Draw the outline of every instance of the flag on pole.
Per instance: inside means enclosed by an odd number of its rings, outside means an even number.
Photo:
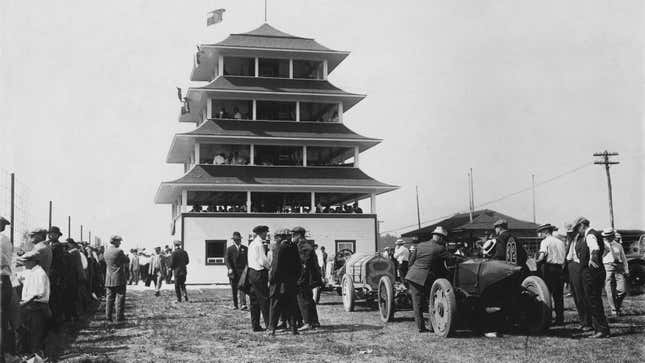
[[[207,26],[213,25],[219,23],[223,20],[223,14],[225,11],[225,9],[219,9],[208,12],[207,22]]]

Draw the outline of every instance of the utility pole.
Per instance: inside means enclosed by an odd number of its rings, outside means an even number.
[[[53,204],[52,206],[52,202],[50,199],[49,204],[49,229],[51,229],[52,225],[52,210]]]
[[[10,213],[10,240],[13,247],[14,244],[14,235],[15,213],[15,173],[11,173],[11,177],[10,182],[11,180]]]
[[[88,231],[88,242],[91,246],[92,245],[91,238],[91,231],[92,230]]]
[[[71,238],[71,216],[68,216],[68,238]]]
[[[594,164],[599,165],[604,165],[605,167],[607,179],[608,189],[609,204],[610,220],[612,229],[615,229],[614,220],[613,205],[612,190],[611,179],[609,170],[611,165],[616,165],[620,163],[616,161],[610,161],[610,156],[618,156],[619,154],[615,152],[608,152],[606,149],[604,152],[598,153],[593,154],[594,157],[600,157],[600,159],[595,161]]]
[[[533,218],[533,222],[535,225],[536,221],[536,209],[535,190],[535,176],[536,175],[532,174],[532,200]]]
[[[470,172],[471,171],[467,172],[467,192],[469,208],[469,219],[472,224],[473,219],[472,206],[472,201],[470,184],[471,176]]]
[[[83,239],[83,226],[81,223],[80,228],[80,240],[82,243]]]
[[[418,186],[416,186],[416,198],[417,214],[418,226],[418,230],[420,230],[421,229],[420,214],[419,197]]]

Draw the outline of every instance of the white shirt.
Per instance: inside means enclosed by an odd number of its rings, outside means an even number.
[[[214,165],[222,165],[226,163],[226,159],[222,156],[218,154],[218,155],[215,156],[213,162]]]
[[[628,273],[629,269],[626,257],[624,250],[622,246],[619,242],[615,241],[607,242],[609,241],[604,240],[605,250],[605,254],[603,257],[603,264],[612,264],[622,265],[626,273]]]
[[[18,279],[23,283],[22,297],[22,301],[27,301],[36,296],[38,297],[34,301],[45,303],[49,303],[50,289],[50,283],[47,275],[40,265],[36,265],[31,269],[26,269],[18,274]]]
[[[545,257],[545,262],[551,264],[556,264],[563,265],[565,261],[566,253],[565,249],[564,242],[557,238],[552,236],[548,236],[541,241],[540,246],[539,252],[544,253],[546,258]]]
[[[13,252],[13,247],[11,244],[10,239],[3,234],[0,234],[0,275],[5,276],[11,276],[11,271]]]
[[[580,263],[579,259],[575,250],[576,239],[575,241],[575,238],[571,243],[569,249],[568,255],[567,256],[567,260],[572,261],[578,263]]]
[[[250,244],[248,250],[248,267],[258,271],[264,270],[264,269],[268,270],[270,267],[270,262],[264,250],[263,241],[260,236],[256,236]]]
[[[403,245],[398,245],[400,246],[396,246],[394,253],[394,258],[397,259],[398,263],[406,262],[409,261],[410,252],[409,252],[408,248]]]
[[[599,247],[597,239],[595,235],[594,234],[590,234],[589,232],[591,228],[587,228],[587,230],[585,230],[585,240],[590,252],[591,254],[591,252],[599,250]]]
[[[323,254],[321,250],[319,249],[318,248],[315,252],[316,254],[319,266],[322,268],[324,267]]]

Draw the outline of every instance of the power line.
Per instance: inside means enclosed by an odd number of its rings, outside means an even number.
[[[535,184],[535,187],[541,186],[579,171],[594,164],[590,162],[586,162],[572,169],[567,171],[544,180]],[[497,198],[477,205],[475,208],[479,208],[502,201],[522,193],[533,190],[533,186],[529,186],[520,190],[507,194]],[[421,221],[423,225],[434,222],[451,217],[456,214],[450,214],[450,215],[443,216],[435,218],[429,220]],[[417,224],[413,224],[389,230],[381,233],[386,234],[392,232],[414,227]],[[458,214],[464,212],[458,212]]]

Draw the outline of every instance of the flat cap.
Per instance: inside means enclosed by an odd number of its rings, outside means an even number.
[[[580,216],[582,217],[578,217],[573,224],[574,228],[581,224],[586,224],[588,225],[590,223],[588,219],[584,217]]]
[[[496,227],[500,226],[504,227],[508,227],[508,223],[507,220],[503,219],[500,219],[496,221],[493,226]]]
[[[252,229],[253,233],[257,234],[262,233],[270,231],[269,230],[268,226],[264,225],[259,225],[255,227],[254,226],[253,231]]]
[[[1,216],[0,217],[0,225],[10,225],[11,223],[5,218]]]
[[[440,235],[446,237],[447,237],[448,234],[446,230],[441,226],[437,226],[433,232],[432,231],[433,236],[435,234]]]
[[[300,226],[295,226],[297,227],[292,228],[291,232],[294,233],[299,233],[303,235],[307,232],[306,231],[304,228]]]
[[[233,231],[232,238],[241,238],[241,236],[240,232],[236,231],[234,233]]]
[[[179,240],[174,240],[173,244],[176,246],[178,245],[182,245],[182,242]]]
[[[117,235],[112,235],[110,239],[110,243],[116,242],[117,241],[121,241],[123,240],[121,236]]]
[[[274,235],[279,236],[286,236],[290,235],[290,230],[286,228],[281,228],[283,229],[279,229],[274,232]]]
[[[28,234],[32,237],[37,236],[43,236],[43,237],[47,235],[47,230],[45,229],[37,229],[33,231]]]
[[[59,227],[55,226],[52,226],[49,230],[49,234],[55,233],[59,235],[63,235],[62,234]]]

